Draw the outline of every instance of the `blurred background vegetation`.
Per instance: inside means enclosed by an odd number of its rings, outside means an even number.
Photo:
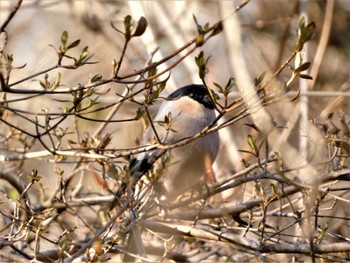
[[[279,175],[287,186],[297,187],[296,194],[277,204],[267,200],[274,192],[271,181],[262,179],[246,182],[227,189],[185,210],[187,212],[233,206],[261,198],[260,204],[237,213],[250,227],[239,225],[229,216],[220,212],[213,218],[179,220],[176,216],[163,219],[167,222],[185,225],[199,231],[203,229],[232,234],[262,243],[287,244],[299,243],[306,244],[330,244],[337,242],[350,243],[349,143],[350,51],[350,5],[348,0],[238,1],[174,1],[54,0],[12,1],[0,0],[1,56],[2,88],[0,92],[0,159],[1,221],[0,244],[3,249],[0,260],[36,260],[47,261],[68,258],[68,254],[87,260],[122,260],[124,252],[128,250],[127,241],[132,216],[121,209],[108,214],[105,204],[112,201],[119,174],[127,163],[122,153],[136,146],[148,120],[134,118],[141,105],[131,100],[120,102],[121,94],[131,89],[136,101],[142,102],[146,85],[141,80],[151,73],[136,74],[132,77],[111,80],[123,52],[126,37],[113,28],[124,31],[126,15],[130,15],[134,24],[143,16],[147,22],[146,31],[129,42],[118,75],[122,77],[136,72],[170,55],[176,55],[157,67],[158,73],[171,66],[171,70],[156,78],[158,82],[167,81],[162,97],[185,84],[201,83],[195,58],[202,50],[208,59],[205,80],[209,87],[217,91],[216,83],[224,87],[230,78],[237,80],[228,97],[229,103],[243,97],[245,89],[264,73],[265,93],[273,95],[286,88],[289,92],[274,103],[269,103],[257,113],[236,121],[220,131],[221,147],[214,169],[218,182],[238,180],[266,172],[289,171]],[[321,253],[315,248],[310,252],[272,251],[242,245],[241,240],[214,242],[211,237],[178,232],[175,239],[155,234],[159,229],[150,224],[163,220],[158,219],[142,227],[150,229],[145,238],[152,241],[138,243],[138,260],[165,260],[169,258],[180,261],[273,262],[297,262],[322,260],[334,262],[344,262],[350,258],[349,248],[329,254]],[[275,73],[295,51],[299,25],[302,15],[308,25],[312,20],[316,26],[314,38],[305,45],[301,53],[303,61],[312,63],[306,73],[312,80],[298,78],[286,87],[295,66],[293,59],[281,72]],[[97,82],[95,89],[79,107],[89,106],[89,100],[99,102],[85,116],[94,120],[56,114],[71,108],[79,94],[72,92],[59,93],[54,91],[76,89]],[[178,50],[198,36],[198,25],[214,25],[221,21],[224,29],[184,57],[189,48],[182,53]],[[63,31],[67,32],[68,44],[80,39],[79,45],[68,50],[67,54],[72,57],[87,56],[80,67],[56,67],[59,47],[64,42],[62,36]],[[81,204],[73,208],[66,201],[92,196],[98,204],[89,208]],[[61,121],[49,136],[35,137],[56,122]],[[314,220],[305,224],[313,229],[306,231],[295,216]],[[105,163],[93,154],[117,155]],[[157,99],[150,107],[151,114],[156,112],[161,99]],[[68,155],[62,155],[48,151],[55,145]],[[255,157],[251,152],[261,141],[263,146]],[[230,111],[219,123],[230,119],[238,111]],[[73,60],[66,57],[62,59],[62,65],[72,65]],[[265,157],[273,158],[271,165],[263,167]],[[106,120],[114,111],[113,121],[102,122],[97,120]],[[59,84],[58,87],[47,87],[47,82]],[[104,181],[106,175],[113,177],[114,181]],[[292,217],[282,216],[281,212],[292,213]],[[22,209],[27,209],[26,213],[15,214]],[[100,149],[104,142],[108,150]],[[333,179],[323,179],[336,173]],[[110,196],[108,200],[102,200],[102,196]],[[111,226],[111,218],[118,222]],[[66,156],[77,151],[77,156]],[[6,90],[5,85],[10,85],[11,91]],[[107,109],[93,111],[103,106]],[[103,231],[105,224],[111,228]],[[88,249],[93,244],[94,253]],[[142,253],[144,245],[148,253]],[[85,158],[81,153],[92,155]],[[258,164],[253,170],[246,169]]]

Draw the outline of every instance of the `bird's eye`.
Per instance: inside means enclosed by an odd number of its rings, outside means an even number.
[[[196,94],[194,93],[190,93],[189,96],[191,98],[196,98]]]

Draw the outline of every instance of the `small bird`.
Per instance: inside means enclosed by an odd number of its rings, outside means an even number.
[[[162,103],[156,116],[153,121],[153,126],[148,127],[141,141],[141,145],[153,144],[159,138],[163,144],[171,144],[185,138],[190,138],[198,133],[208,126],[212,124],[216,118],[214,102],[207,90],[203,85],[191,84],[178,89],[169,95],[166,100]],[[155,189],[161,200],[171,201],[181,194],[200,182],[205,176],[213,178],[212,165],[218,153],[220,144],[218,132],[214,132],[191,142],[191,143],[170,150],[170,160],[156,185]],[[130,162],[130,169],[131,173],[137,180],[150,169],[152,168],[155,161],[165,154],[169,154],[169,150],[156,150],[139,154]],[[170,120],[170,128],[166,129],[164,124],[165,116]],[[215,92],[211,91],[212,95],[217,99],[219,98]]]

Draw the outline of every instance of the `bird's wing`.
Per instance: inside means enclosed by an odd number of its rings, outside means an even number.
[[[131,161],[129,167],[131,172],[135,177],[139,177],[150,169],[151,169],[153,165],[165,152],[165,150],[153,150],[147,152],[141,153],[135,156]],[[149,127],[148,127],[141,141],[141,145],[150,145],[157,142],[153,128],[151,126]],[[161,126],[156,123],[154,125],[156,128],[157,133],[161,140],[164,138],[164,131],[163,127],[158,127]]]

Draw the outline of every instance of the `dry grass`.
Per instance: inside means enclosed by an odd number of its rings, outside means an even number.
[[[350,257],[350,201],[349,60],[349,9],[347,1],[244,1],[235,5],[230,1],[0,1],[0,84],[0,231],[1,261],[71,261],[78,259],[85,261],[148,261],[227,262],[347,262]],[[178,147],[215,130],[220,132],[221,149],[214,166],[217,182],[200,185],[171,203],[159,203],[154,196],[152,181],[142,180],[136,186],[142,190],[135,193],[132,184],[117,201],[114,196],[122,182],[129,184],[128,167],[130,156],[143,151]],[[223,92],[217,106],[219,119],[216,126],[196,136],[171,145],[138,145],[138,141],[163,98],[152,98],[152,93],[163,88],[162,97],[179,87],[191,83],[204,83],[219,92],[216,82],[223,88],[231,77],[236,80],[226,97]],[[131,35],[124,34],[127,26],[127,14],[132,16]],[[306,15],[306,31],[300,32],[301,15]],[[316,33],[312,40],[297,42],[312,31]],[[210,57],[207,63],[197,63],[201,50],[206,58]],[[258,84],[253,82],[264,72],[264,76]],[[311,76],[312,80],[299,77]]]

